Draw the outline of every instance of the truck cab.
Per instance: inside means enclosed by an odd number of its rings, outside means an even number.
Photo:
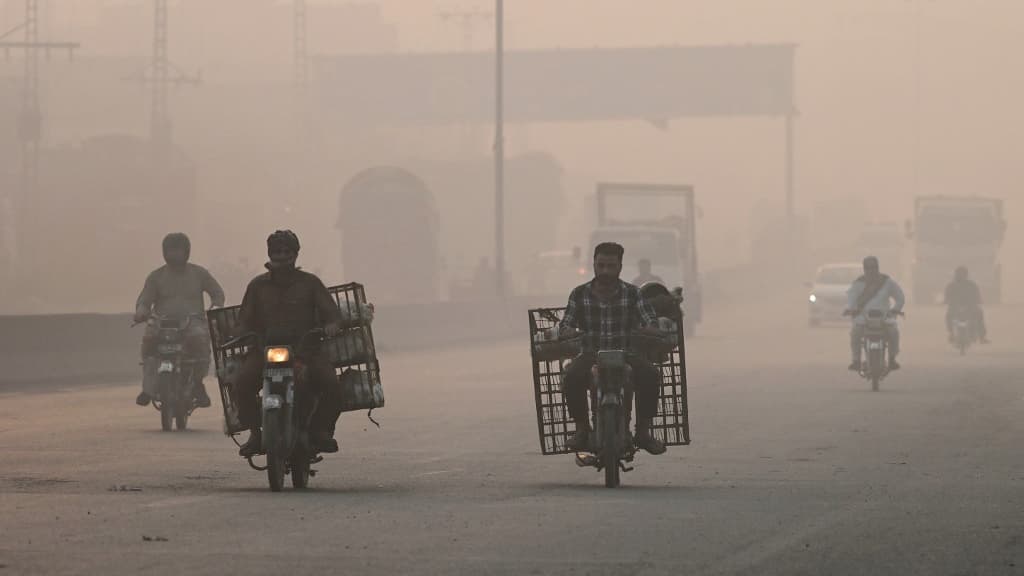
[[[642,260],[651,261],[651,275],[658,276],[669,289],[682,287],[684,296],[684,329],[687,335],[692,335],[702,318],[702,297],[697,258],[695,225],[696,215],[692,186],[630,183],[599,183],[597,189],[597,224],[589,237],[591,251],[600,242],[617,242],[625,247],[622,279],[633,283],[639,274],[638,263]]]

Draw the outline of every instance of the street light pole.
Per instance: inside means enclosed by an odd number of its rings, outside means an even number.
[[[503,62],[504,53],[503,42],[503,27],[504,21],[503,0],[496,0],[495,18],[496,30],[495,127],[494,158],[495,193],[495,277],[498,299],[505,298],[505,262],[504,229],[504,155]]]

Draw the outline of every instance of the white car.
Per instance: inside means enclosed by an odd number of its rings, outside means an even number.
[[[809,303],[809,325],[816,326],[824,322],[836,322],[845,320],[842,315],[848,305],[847,292],[853,282],[863,274],[863,266],[859,263],[835,263],[824,265],[818,268],[808,297]]]

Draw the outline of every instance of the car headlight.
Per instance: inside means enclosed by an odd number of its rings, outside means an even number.
[[[817,302],[817,298],[815,294],[811,294],[809,297],[809,302],[811,303],[815,303]]]
[[[290,357],[290,350],[286,347],[274,347],[266,349],[266,361],[269,363],[284,363],[289,361]]]

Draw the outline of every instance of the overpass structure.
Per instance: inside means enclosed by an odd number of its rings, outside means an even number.
[[[692,117],[772,117],[782,119],[785,154],[786,215],[794,217],[794,121],[797,114],[794,85],[796,45],[789,44],[717,46],[673,46],[522,51],[507,51],[504,60],[504,121],[511,123],[561,123],[615,121],[638,119],[665,126],[673,119]],[[366,125],[444,125],[490,123],[494,117],[493,54],[488,52],[458,53],[396,53],[317,56],[313,60],[313,94],[319,117],[342,133]]]

